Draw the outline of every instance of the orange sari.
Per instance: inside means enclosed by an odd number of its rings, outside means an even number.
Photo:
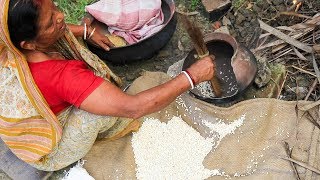
[[[35,83],[31,74],[25,57],[11,42],[7,23],[8,15],[9,0],[0,0],[0,66],[0,137],[17,157],[26,162],[33,163],[41,161],[43,157],[51,153],[60,141],[62,137],[63,129],[63,125],[59,122],[65,122],[67,119],[60,119],[52,112]],[[65,35],[56,45],[67,58],[83,60],[91,67],[95,74],[113,82],[120,86],[122,80],[116,76],[99,58],[86,49],[80,44],[68,29]],[[67,115],[62,118],[68,118]]]

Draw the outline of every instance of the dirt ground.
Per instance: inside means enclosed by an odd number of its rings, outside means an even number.
[[[224,15],[229,19],[231,23],[228,27],[230,34],[236,38],[238,42],[243,44],[250,49],[254,49],[256,45],[256,40],[260,35],[262,30],[259,27],[258,19],[262,20],[273,27],[282,26],[288,26],[302,22],[301,18],[289,16],[277,16],[277,13],[288,10],[292,4],[292,0],[284,0],[262,1],[256,0],[258,1],[245,1],[237,8],[233,7]],[[165,47],[156,54],[151,59],[147,59],[123,65],[108,64],[119,76],[123,78],[126,84],[130,83],[140,75],[142,71],[159,71],[166,72],[169,66],[185,57],[189,51],[193,48],[190,40],[181,23],[178,17],[178,21],[175,33]],[[310,77],[300,73],[294,73],[295,78],[291,78],[287,80],[282,93],[284,99],[289,100],[303,99],[306,95],[307,92],[313,81]],[[213,32],[212,23],[209,18],[209,14],[205,10],[201,3],[196,10],[196,14],[189,17],[197,22],[205,34],[206,33]],[[320,9],[320,1],[306,0],[299,9],[299,13],[310,16],[315,15]],[[187,0],[175,0],[176,8],[183,11],[188,11]],[[292,89],[297,87],[297,84],[302,85],[303,94],[297,95]],[[309,100],[316,100],[320,98],[317,92],[319,89],[315,88],[315,94],[310,96]],[[318,65],[320,62],[319,57],[317,57]],[[285,62],[279,62],[281,63],[286,65]]]

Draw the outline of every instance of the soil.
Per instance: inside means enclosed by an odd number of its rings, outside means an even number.
[[[231,35],[235,37],[237,41],[243,44],[250,49],[255,48],[257,40],[261,33],[261,30],[259,26],[258,19],[262,20],[273,27],[280,26],[288,26],[302,22],[301,18],[289,16],[277,16],[278,12],[287,11],[292,5],[292,0],[287,0],[259,1],[246,1],[236,9],[233,5],[225,15],[225,16],[230,22],[228,26]],[[178,18],[176,30],[170,41],[151,59],[146,59],[136,62],[119,65],[108,63],[111,69],[122,78],[126,84],[130,84],[135,79],[140,76],[142,71],[158,71],[167,72],[169,66],[184,58],[193,47],[188,35],[187,34]],[[297,86],[297,79],[302,82],[298,84],[303,84],[304,88],[311,86],[312,82],[309,78],[299,74],[296,78],[286,81],[285,88],[282,93],[285,100],[293,100],[305,98],[306,92],[302,95],[296,94],[297,93],[291,90]],[[207,13],[201,3],[197,8],[195,15],[188,16],[202,29],[205,34],[214,31],[213,24],[215,23],[209,20],[209,13]],[[315,15],[320,9],[320,1],[306,0],[300,8],[299,13],[310,16]],[[176,8],[181,11],[188,11],[188,7],[187,0],[175,0]],[[311,97],[311,100],[315,100],[319,97]],[[222,17],[218,20],[222,21]]]

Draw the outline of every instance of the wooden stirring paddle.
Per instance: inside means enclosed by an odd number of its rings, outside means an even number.
[[[193,23],[191,23],[187,16],[188,15],[181,14],[181,19],[184,26],[194,45],[196,51],[200,59],[201,58],[208,56],[209,56],[209,52],[203,38],[203,35],[200,29]],[[222,93],[220,83],[216,75],[215,74],[211,80],[210,80],[213,91],[215,95],[215,96],[220,97],[222,96]],[[215,63],[214,58],[214,57],[210,59],[212,59],[213,63]],[[214,72],[216,73],[216,71],[214,68]]]

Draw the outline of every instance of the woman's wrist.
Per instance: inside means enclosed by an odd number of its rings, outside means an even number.
[[[185,71],[189,76],[192,81],[193,85],[196,86],[196,82],[194,78],[191,74],[189,70],[185,70]]]
[[[74,36],[78,37],[82,37],[83,39],[84,33],[84,26],[83,24],[81,25],[67,24],[69,29],[70,29],[70,30],[74,35]]]
[[[83,39],[86,40],[87,38],[87,25],[85,22],[83,25]]]
[[[84,40],[88,40],[92,38],[92,37],[95,32],[96,28],[91,28],[93,27],[89,26],[85,23],[83,25],[83,38]]]
[[[88,33],[89,33],[87,37],[87,39],[91,39],[95,32],[96,28],[94,28],[90,27]]]
[[[194,81],[191,76],[189,72],[187,70],[180,72],[185,75],[188,80],[188,81],[190,85],[191,89],[194,89],[195,85]]]

